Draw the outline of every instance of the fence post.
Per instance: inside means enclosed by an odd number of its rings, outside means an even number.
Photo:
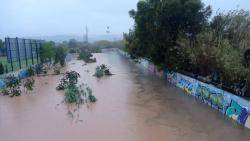
[[[9,42],[5,44],[8,46],[6,46],[7,48],[7,53],[9,53],[9,59],[10,57],[12,71],[14,71],[13,66],[12,54],[10,46],[10,38],[6,38],[6,42]],[[8,59],[7,57],[7,61],[8,63]]]
[[[36,51],[37,63],[37,65],[39,60],[38,47],[38,43],[39,42],[35,41],[36,47]]]
[[[16,44],[18,56],[19,66],[20,70],[22,68],[21,63],[20,53],[19,46],[18,38],[16,36]]]
[[[24,49],[25,53],[25,57],[26,63],[26,67],[28,67],[28,63],[27,52],[26,45],[25,41],[27,40],[23,39],[24,48],[25,50]]]
[[[32,65],[34,65],[34,61],[33,52],[32,41],[30,39],[31,52],[32,61]]]

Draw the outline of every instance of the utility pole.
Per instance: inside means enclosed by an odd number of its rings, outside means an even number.
[[[85,38],[85,42],[88,43],[88,27],[86,25],[86,33]]]

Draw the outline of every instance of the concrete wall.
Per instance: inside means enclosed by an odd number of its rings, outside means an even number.
[[[226,116],[236,121],[240,124],[250,129],[250,101],[246,100],[242,98],[225,91],[220,89],[215,86],[208,84],[202,82],[187,76],[178,73],[165,71],[163,72],[159,72],[154,64],[153,64],[146,60],[142,59],[141,58],[140,64],[150,71],[156,74],[157,76],[165,78],[168,82],[183,90],[186,95],[192,96],[197,99],[201,101],[214,109],[219,111]],[[118,50],[119,53],[128,58],[131,57],[127,53],[121,50]]]

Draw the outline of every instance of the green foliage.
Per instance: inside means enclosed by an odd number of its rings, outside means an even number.
[[[0,75],[5,73],[4,70],[4,66],[1,62],[0,64]]]
[[[6,95],[10,96],[11,97],[20,96],[22,92],[21,90],[21,86],[23,86],[24,90],[26,90],[26,92],[31,91],[33,91],[35,82],[36,81],[32,78],[28,78],[22,81],[18,78],[13,75],[8,75],[10,76],[5,77],[6,86],[2,91],[3,94]],[[33,68],[30,67],[29,71],[28,69],[29,77],[30,77],[34,75],[34,71]]]
[[[94,59],[90,58],[94,56],[92,55],[91,51],[84,49],[82,49],[79,54],[79,55],[78,59],[81,60],[83,60],[87,63],[92,63],[96,62],[96,61],[95,57]]]
[[[230,41],[223,41],[218,49],[218,53],[216,57],[218,61],[219,67],[220,72],[221,70],[222,80],[223,81],[233,84],[234,83],[239,83],[245,78],[246,78],[249,73],[249,69],[244,66],[242,62],[243,62],[243,59],[244,49],[241,48],[244,46],[239,46],[236,48],[232,46],[229,42]]]
[[[4,43],[0,38],[0,53],[1,51],[2,55],[6,55],[6,46],[5,48]]]
[[[112,75],[110,71],[106,65],[104,64],[101,65],[96,67],[94,76],[98,77],[99,78],[104,76],[105,75]]]
[[[58,75],[61,73],[60,67],[55,66],[54,68],[54,72],[57,76]]]
[[[66,90],[64,99],[66,103],[73,104],[71,103],[80,104],[84,102],[82,98],[81,94],[78,87],[75,85],[70,85]]]
[[[31,77],[35,75],[35,69],[34,68],[30,66],[27,71],[28,71],[28,76]]]
[[[230,11],[227,13],[219,13],[213,17],[210,21],[208,20],[211,15],[211,8],[206,6],[199,0],[158,0],[154,1],[150,0],[144,0],[137,3],[137,10],[132,10],[129,12],[130,16],[134,19],[135,23],[134,29],[127,34],[124,34],[126,51],[131,55],[132,59],[136,59],[145,58],[151,61],[161,69],[166,68],[177,71],[184,72],[190,72],[214,80],[215,75],[219,76],[216,83],[221,83],[225,86],[232,88],[235,85],[239,86],[247,76],[250,76],[249,69],[249,58],[246,54],[250,46],[250,11],[238,10]],[[250,86],[249,78],[246,85]]]
[[[180,52],[187,54],[186,58],[188,58],[190,65],[192,69],[187,71],[198,73],[197,74],[205,76],[209,76],[215,71],[219,72],[222,82],[230,83],[231,85],[235,83],[240,83],[249,74],[249,70],[244,64],[244,54],[250,45],[249,38],[250,40],[250,16],[246,16],[247,14],[242,11],[237,12],[236,11],[228,13],[227,15],[220,14],[217,16],[215,16],[211,23],[211,27],[208,28],[202,32],[197,35],[197,40],[194,45],[194,47],[190,47],[188,38],[179,38],[179,44],[183,50]],[[240,30],[235,24],[235,21],[237,21],[237,24],[241,26]],[[234,36],[235,34],[239,34],[239,36]]]
[[[35,66],[35,70],[37,74],[41,74],[43,71],[43,64],[38,64]]]
[[[90,87],[87,86],[86,88],[86,92],[88,97],[88,99],[91,103],[95,103],[97,100],[97,99],[92,93],[92,89],[91,91]]]
[[[6,89],[5,87],[4,93],[5,95],[9,95],[10,97],[19,96],[21,95],[21,91],[20,86],[21,86],[21,82],[18,78],[13,75],[10,75],[5,78],[6,85]]]
[[[88,104],[89,103],[93,103],[97,101],[96,97],[92,94],[92,91],[89,86],[83,84],[79,86],[77,86],[78,79],[80,76],[77,72],[73,71],[69,71],[71,72],[67,72],[61,80],[61,82],[57,88],[59,90],[65,90],[64,98],[64,102],[68,104],[75,105],[76,105],[76,110],[75,108],[72,112],[69,108],[68,114],[72,117],[74,117],[74,115],[73,113],[77,111],[80,107],[80,105],[84,104],[84,103]]]
[[[74,71],[70,71],[66,72],[66,73],[60,81],[60,83],[57,87],[57,90],[64,90],[68,87],[74,85],[76,85],[78,81],[79,77],[80,79],[80,74]]]
[[[139,1],[137,5],[137,11],[133,10],[129,12],[130,16],[135,20],[135,29],[124,36],[126,40],[125,44],[128,52],[135,58],[139,57],[146,58],[150,60],[155,64],[161,66],[167,66],[171,69],[175,68],[174,64],[183,65],[178,61],[179,57],[183,57],[181,53],[179,55],[180,49],[177,43],[178,36],[185,36],[189,38],[193,41],[195,40],[196,36],[207,24],[207,19],[211,16],[211,11],[210,7],[204,7],[204,4],[199,0],[170,0],[156,1],[146,0],[144,1]],[[181,68],[182,66],[178,67]]]
[[[55,54],[54,58],[55,64],[60,63],[61,66],[64,66],[65,64],[65,59],[67,55],[67,52],[65,48],[63,47],[58,47],[54,49]]]
[[[97,101],[96,97],[92,94],[92,90],[86,85],[83,84],[79,86],[79,87],[75,85],[70,85],[66,90],[65,94],[64,101],[69,104],[74,104],[78,105],[86,103],[95,103]]]
[[[26,92],[30,91],[33,91],[34,87],[35,81],[32,77],[31,79],[27,78],[29,79],[24,80],[24,88],[28,91]]]
[[[54,59],[55,54],[54,49],[54,45],[51,43],[47,43],[49,42],[45,43],[44,43],[40,49],[40,58],[42,63],[44,63],[48,61],[52,61],[53,57]]]
[[[76,53],[78,52],[74,49],[70,49],[69,53],[73,53],[71,54]]]

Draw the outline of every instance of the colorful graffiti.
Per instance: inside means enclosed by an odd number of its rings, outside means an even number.
[[[240,104],[238,104],[245,100],[243,100],[240,98],[229,93],[219,89],[214,86],[206,84],[188,77],[181,74],[175,73],[168,73],[164,75],[166,75],[169,82],[184,90],[185,94],[190,94],[194,96],[201,101],[207,104],[213,108],[220,111],[221,112],[230,118],[234,119],[236,121],[240,124],[246,126],[244,127],[250,128],[250,104],[247,104],[248,106],[244,107]]]
[[[226,115],[230,118],[235,119],[233,120],[239,121],[237,122],[243,125],[245,125],[248,118],[249,118],[249,114],[246,108],[241,107],[236,101],[232,100],[231,104],[230,105],[227,109],[226,111]]]
[[[194,79],[187,77],[183,75],[177,73],[175,77],[176,77],[176,86],[184,90],[185,93],[191,95],[195,95],[196,90],[196,86],[197,86]]]
[[[203,102],[209,105],[218,110],[223,111],[221,112],[225,111],[225,105],[228,105],[225,102],[223,95],[223,94],[215,92],[215,91],[213,92],[206,87],[207,86],[201,86],[199,83],[198,85],[195,96]]]
[[[158,75],[161,77],[165,77],[167,81],[176,86],[184,90],[185,93],[194,96],[201,101],[207,104],[213,108],[220,111],[224,114],[230,118],[235,120],[240,124],[250,129],[250,101],[247,101],[241,98],[215,87],[215,86],[207,84],[181,74],[173,72],[170,72],[166,70],[164,71],[164,75]],[[156,67],[151,63],[150,62],[146,63],[145,62],[143,63],[148,64],[148,68],[147,69],[155,73],[156,69]]]

